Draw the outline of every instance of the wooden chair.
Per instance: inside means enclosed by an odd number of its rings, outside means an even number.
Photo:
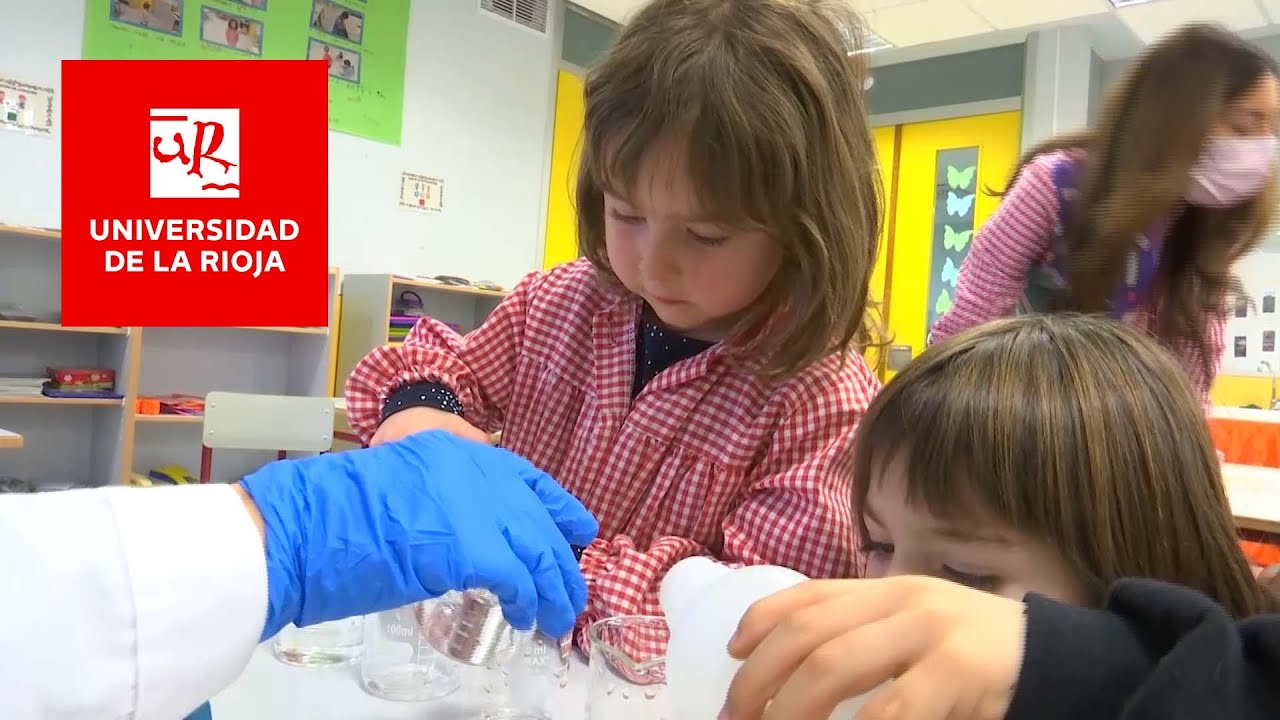
[[[219,392],[207,394],[203,426],[200,483],[210,483],[213,449],[276,450],[278,459],[284,459],[288,452],[327,452],[333,447],[335,401],[331,398]]]

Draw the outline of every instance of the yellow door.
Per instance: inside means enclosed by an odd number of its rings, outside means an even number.
[[[896,206],[891,265],[888,270],[889,301],[888,328],[893,346],[909,346],[913,358],[923,350],[929,326],[949,306],[955,291],[956,274],[976,231],[997,206],[999,198],[986,191],[1004,189],[1018,161],[1020,149],[1020,115],[1019,111],[902,125],[898,153]]]
[[[869,289],[869,299],[878,305],[878,311],[873,314],[882,328],[887,315],[886,298],[886,284],[888,260],[892,241],[893,195],[894,178],[896,169],[897,127],[873,127],[873,135],[884,195],[883,215],[876,262]],[[868,365],[883,378],[883,354],[878,348],[872,347],[865,354]]]
[[[576,185],[579,143],[584,121],[583,79],[572,72],[560,70],[558,77],[551,161],[548,204],[543,266],[547,269],[578,257],[578,248],[576,238],[576,218],[573,199]]]

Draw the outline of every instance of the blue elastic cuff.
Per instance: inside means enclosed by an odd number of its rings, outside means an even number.
[[[281,462],[268,465],[243,479],[241,485],[257,506],[264,520],[268,591],[268,603],[261,641],[273,637],[300,614],[302,602],[302,588],[298,570],[301,566],[299,555],[304,529],[294,494],[298,491],[292,476],[295,472],[293,463]]]
[[[463,406],[455,394],[449,387],[437,382],[425,381],[415,383],[399,388],[388,397],[383,406],[382,413],[383,420],[395,413],[412,407],[427,407],[441,410],[461,416],[465,415]]]

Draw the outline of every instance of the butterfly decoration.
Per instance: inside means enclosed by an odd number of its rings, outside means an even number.
[[[948,215],[959,216],[963,216],[968,214],[972,208],[976,195],[970,194],[963,196],[957,196],[954,192],[948,191],[946,201],[946,207]]]
[[[965,168],[960,170],[953,166],[947,165],[947,172],[948,184],[952,189],[967,190],[972,182],[976,171],[976,165]]]
[[[949,250],[953,250],[957,252],[963,252],[970,240],[974,230],[957,231],[948,225],[944,225],[944,247]]]
[[[944,283],[948,283],[952,288],[956,287],[958,280],[958,268],[949,256],[945,261],[941,274],[941,278]]]
[[[948,311],[952,306],[952,300],[950,295],[947,290],[943,289],[935,302],[934,308],[936,315],[941,315]]]

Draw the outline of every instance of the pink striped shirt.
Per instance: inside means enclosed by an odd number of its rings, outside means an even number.
[[[1073,159],[1066,151],[1056,151],[1037,156],[1027,165],[996,211],[976,233],[971,249],[960,269],[953,306],[935,323],[930,340],[937,341],[975,326],[1012,314],[1027,288],[1029,272],[1036,268],[1048,268],[1053,261],[1053,245],[1060,233],[1058,192],[1052,174],[1056,163]],[[1226,319],[1225,308],[1208,323],[1209,343],[1214,351],[1209,364],[1211,372],[1206,375],[1200,345],[1178,340],[1169,348],[1180,360],[1204,402],[1208,402],[1208,392],[1221,361]],[[1154,336],[1155,309],[1149,297],[1139,309],[1125,317],[1125,322]]]

